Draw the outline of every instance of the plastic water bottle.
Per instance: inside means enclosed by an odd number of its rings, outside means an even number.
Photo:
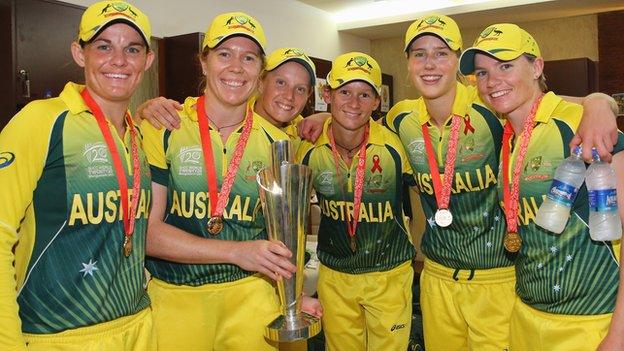
[[[610,241],[620,239],[622,234],[622,226],[618,211],[616,184],[616,175],[614,170],[609,164],[602,162],[596,150],[592,150],[594,162],[590,166],[587,171],[586,182],[588,190],[589,204],[589,230],[591,238],[596,241]]]
[[[576,147],[571,155],[562,162],[557,168],[549,191],[544,201],[541,205],[535,217],[535,223],[539,226],[551,232],[559,234],[564,230],[570,215],[571,208],[574,202],[578,192],[585,178],[586,169],[585,164],[581,157],[581,147]]]

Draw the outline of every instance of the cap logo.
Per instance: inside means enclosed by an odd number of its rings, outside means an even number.
[[[367,58],[360,56],[355,56],[357,57],[353,57],[346,63],[345,67],[348,71],[359,70],[363,71],[368,74],[370,74],[370,70],[374,67],[369,63]],[[353,65],[355,64],[356,66]]]
[[[284,51],[283,55],[288,56],[305,56],[305,55],[301,50],[295,49],[286,49],[288,50]]]
[[[138,17],[138,14],[132,10],[132,9],[128,4],[120,2],[116,2],[114,3],[110,3],[105,6],[102,10],[100,14],[106,17],[114,16],[120,14],[134,20]],[[113,10],[116,12],[110,13],[108,12]],[[127,10],[130,14],[125,13]]]
[[[482,31],[474,45],[476,46],[480,44],[481,42],[491,40],[498,40],[498,37],[504,32],[494,27],[496,26],[491,26]]]
[[[250,33],[254,33],[256,28],[255,24],[247,17],[245,16],[232,16],[227,20],[225,25],[230,29],[236,29],[241,28],[246,30],[250,32]]]
[[[446,23],[437,16],[430,16],[420,21],[417,27],[417,32],[423,31],[429,28],[434,28],[442,30],[446,25]]]

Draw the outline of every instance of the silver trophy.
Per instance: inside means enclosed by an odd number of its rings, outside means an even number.
[[[258,172],[257,179],[264,216],[269,238],[283,242],[292,253],[291,261],[297,268],[296,273],[289,279],[283,279],[277,283],[282,315],[278,317],[266,327],[265,336],[272,341],[286,342],[307,339],[319,333],[322,324],[318,318],[301,311],[304,274],[303,275],[306,238],[305,231],[308,227],[310,208],[311,182],[311,172],[309,167],[294,163],[294,151],[290,141],[277,141],[272,144],[271,165]]]

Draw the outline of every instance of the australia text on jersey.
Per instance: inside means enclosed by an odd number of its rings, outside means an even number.
[[[456,172],[453,179],[452,190],[453,195],[460,192],[475,192],[483,190],[496,185],[497,181],[495,173],[490,165],[486,164],[484,168],[478,168],[473,171],[460,172]],[[432,195],[434,191],[431,180],[431,175],[428,173],[423,173],[417,172],[415,176],[417,184],[421,191],[429,195]]]
[[[110,223],[122,220],[122,213],[119,202],[120,196],[120,190],[111,190],[106,192],[102,192],[82,194],[73,194],[69,220],[69,226],[78,225],[95,224],[99,224],[103,221]],[[137,205],[136,218],[147,218],[150,206],[151,194],[151,190],[147,189],[141,189],[141,194]],[[131,201],[132,189],[128,189],[129,202]]]

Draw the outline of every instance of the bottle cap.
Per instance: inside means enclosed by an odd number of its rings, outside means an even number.
[[[592,148],[592,157],[594,161],[601,161],[601,159],[596,148]]]
[[[578,146],[576,146],[573,150],[573,154],[577,156],[580,156],[582,153],[582,146],[580,145]]]

